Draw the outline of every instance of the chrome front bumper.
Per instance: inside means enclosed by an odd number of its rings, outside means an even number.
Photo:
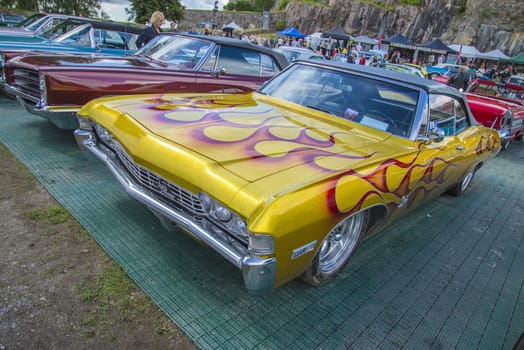
[[[276,258],[263,258],[239,253],[234,247],[225,242],[218,239],[210,233],[190,216],[170,206],[157,195],[144,188],[132,178],[120,164],[113,152],[103,145],[98,143],[93,132],[84,130],[76,130],[74,133],[76,141],[81,149],[87,149],[104,162],[129,195],[150,207],[153,211],[162,215],[179,226],[186,232],[209,246],[242,271],[245,286],[249,293],[255,295],[264,295],[269,293],[273,288],[276,278]]]
[[[67,108],[53,109],[48,107],[40,108],[36,107],[36,105],[18,96],[17,95],[17,100],[22,107],[27,111],[32,114],[37,115],[49,120],[52,123],[58,128],[68,130],[74,130],[79,127],[78,120],[76,116],[76,112],[78,112],[78,108]]]
[[[39,102],[34,98],[36,97],[26,94],[24,94],[15,88],[11,87],[9,84],[5,84],[4,87],[5,91],[8,95],[15,96],[20,105],[27,111],[32,114],[40,116],[48,120],[60,129],[73,130],[77,129],[79,126],[76,113],[80,109],[76,106],[54,107],[47,106],[41,107],[38,106]]]

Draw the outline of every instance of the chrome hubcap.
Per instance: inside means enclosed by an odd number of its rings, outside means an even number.
[[[469,172],[463,180],[462,182],[461,191],[463,192],[467,189],[471,182],[473,177],[474,173],[472,170],[471,172]]]
[[[335,227],[324,240],[320,248],[319,257],[319,268],[322,273],[327,274],[338,271],[338,269],[342,266],[353,251],[358,242],[361,233],[364,227],[365,212],[361,212],[351,216]]]

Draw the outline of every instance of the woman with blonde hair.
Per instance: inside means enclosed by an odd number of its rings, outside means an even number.
[[[136,41],[136,44],[138,48],[142,47],[155,37],[161,32],[161,26],[164,22],[165,19],[163,13],[159,11],[154,11],[150,19],[151,25],[145,28],[139,35]]]

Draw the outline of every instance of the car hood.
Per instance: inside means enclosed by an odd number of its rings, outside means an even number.
[[[150,59],[146,57],[134,55],[120,56],[116,56],[96,54],[81,53],[77,54],[57,53],[46,53],[42,54],[28,54],[19,57],[13,62],[23,64],[25,67],[29,66],[35,69],[39,69],[63,67],[71,68],[80,67],[116,67],[141,68],[145,67],[158,68],[165,68],[167,65],[162,62]]]
[[[144,95],[100,99],[104,105],[90,103],[80,111],[80,115],[96,115],[102,110],[113,115],[112,125],[105,125],[110,131],[120,135],[131,124],[138,123],[149,131],[143,136],[168,140],[167,144],[182,146],[183,152],[196,152],[212,163],[216,164],[248,182],[254,182],[267,177],[285,174],[294,183],[305,182],[312,178],[328,177],[349,169],[357,169],[413,151],[412,144],[405,140],[341,119],[294,105],[285,105],[279,100],[256,93],[227,95],[206,94],[197,96],[185,94],[159,95]],[[147,153],[136,139],[135,131],[126,131],[124,138],[132,137],[131,143],[126,144],[132,154],[143,156]],[[395,140],[385,145],[384,141],[390,138]]]

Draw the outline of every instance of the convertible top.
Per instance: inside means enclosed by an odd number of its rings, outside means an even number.
[[[313,61],[300,61],[302,62],[306,62],[313,65],[322,66],[331,66],[335,68],[345,70],[349,72],[360,74],[366,76],[375,78],[380,80],[384,79],[389,80],[393,80],[401,84],[406,84],[413,85],[430,93],[442,93],[459,97],[462,97],[461,93],[456,89],[439,82],[423,78],[415,77],[409,74],[387,70],[387,69],[356,64],[350,64],[341,62],[323,61],[320,63]]]
[[[110,30],[122,32],[135,34],[139,34],[144,28],[144,26],[136,25],[132,24],[115,22],[111,21],[105,21],[92,19],[79,17],[71,17],[67,20],[73,20],[83,22],[90,24],[95,28],[100,29]]]
[[[286,67],[289,63],[283,54],[274,50],[261,46],[253,44],[248,41],[233,38],[218,36],[210,35],[206,35],[188,34],[172,32],[163,32],[159,35],[172,35],[203,39],[212,41],[218,44],[223,44],[228,46],[232,46],[242,48],[248,48],[249,50],[253,50],[261,52],[273,57],[278,58],[278,62],[282,68]]]

